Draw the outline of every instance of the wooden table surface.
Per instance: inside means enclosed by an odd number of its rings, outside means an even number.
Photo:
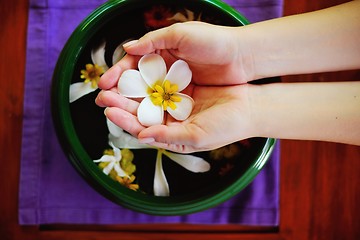
[[[280,224],[278,228],[250,228],[245,226],[229,225],[224,226],[172,225],[95,226],[77,225],[73,226],[65,225],[43,226],[19,226],[17,217],[21,138],[22,129],[25,64],[26,36],[28,0],[0,0],[0,47],[2,48],[0,56],[0,80],[1,84],[0,99],[0,152],[4,155],[0,159],[1,163],[0,174],[0,233],[1,239],[44,239],[48,240],[57,239],[181,239],[188,237],[195,237],[199,239],[324,239],[360,239],[360,147],[333,143],[306,141],[281,140],[280,219]],[[290,82],[297,81],[339,81],[360,80],[360,71],[349,71],[347,72],[316,74],[284,77],[284,81]],[[303,0],[292,1],[285,0],[284,14],[287,15],[315,10],[334,5],[345,1],[337,0],[323,0],[319,1]]]

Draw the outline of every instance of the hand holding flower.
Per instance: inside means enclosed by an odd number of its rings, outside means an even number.
[[[165,120],[163,125],[157,125],[148,127],[144,127],[139,121],[137,115],[137,109],[140,103],[135,100],[129,99],[113,91],[101,91],[98,96],[96,101],[98,105],[107,107],[105,111],[107,117],[117,125],[142,141],[157,147],[166,149],[177,152],[186,153],[214,149],[236,141],[256,135],[256,122],[252,121],[252,115],[249,103],[249,88],[254,88],[257,86],[243,85],[223,87],[212,86],[201,86],[194,85],[186,92],[194,99],[194,108],[189,118],[184,121],[177,121],[170,116]]]
[[[111,68],[108,72],[104,74],[99,83],[100,89],[109,89],[116,86],[119,77],[124,70],[137,68],[137,64],[141,56],[152,53],[157,53],[163,57],[168,66],[180,59],[184,60],[189,66],[192,72],[192,82],[198,85],[226,85],[241,84],[255,79],[253,62],[251,50],[245,42],[239,45],[237,32],[238,28],[218,26],[202,22],[187,22],[170,25],[171,26],[154,31],[148,33],[139,39],[124,44],[124,49],[129,54]]]
[[[139,98],[144,97],[139,106],[137,111],[137,115],[140,123],[145,126],[157,125],[162,123],[164,118],[164,111],[168,112],[173,117],[177,120],[186,120],[192,111],[193,103],[193,99],[185,94],[179,93],[183,90],[190,84],[192,75],[187,63],[181,60],[176,61],[170,68],[168,74],[166,71],[166,64],[160,55],[154,54],[149,54],[141,58],[138,65],[139,67],[139,71],[131,69],[124,71],[121,76],[118,83],[118,89],[119,93],[126,97],[135,98]]]

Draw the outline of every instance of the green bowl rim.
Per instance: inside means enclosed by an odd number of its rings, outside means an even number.
[[[69,101],[69,86],[72,78],[75,65],[87,43],[106,21],[112,13],[117,11],[123,7],[135,5],[138,7],[140,3],[145,5],[144,1],[138,0],[112,0],[105,3],[93,11],[74,31],[64,47],[58,59],[54,72],[51,93],[52,116],[56,132],[63,149],[71,163],[84,179],[95,189],[109,199],[127,208],[143,213],[155,215],[179,215],[188,214],[201,211],[215,206],[227,200],[238,193],[252,181],[264,166],[272,152],[277,140],[270,138],[267,139],[261,153],[259,153],[256,160],[245,172],[242,176],[225,189],[215,193],[200,195],[201,191],[195,194],[198,198],[189,199],[188,196],[170,197],[159,197],[142,194],[133,191],[122,186],[103,174],[103,173],[93,162],[81,144],[71,120],[70,106]],[[242,25],[246,25],[250,22],[237,11],[228,5],[218,0],[194,0],[194,2],[202,2],[211,5],[228,14]]]

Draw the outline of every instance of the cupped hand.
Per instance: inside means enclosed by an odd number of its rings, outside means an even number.
[[[187,62],[193,74],[192,83],[199,85],[229,85],[245,83],[253,79],[253,63],[250,51],[245,47],[239,41],[236,27],[228,27],[213,25],[202,22],[186,22],[184,23],[179,23],[146,34],[138,40],[132,41],[124,45],[127,55],[104,74],[99,83],[100,89],[109,89],[115,86],[122,72],[127,69],[131,68],[136,69],[139,58],[143,55],[156,52],[161,55],[167,63],[168,67],[176,60],[181,59]]]
[[[193,85],[188,93],[195,100],[195,105],[191,115],[188,119],[182,122],[177,122],[169,114],[162,125],[157,125],[146,128],[139,123],[136,114],[139,102],[124,97],[114,91],[101,91],[96,99],[96,103],[100,106],[106,106],[105,115],[114,123],[140,140],[141,142],[176,152],[186,153],[210,150],[220,147],[239,140],[254,136],[254,131],[251,111],[249,100],[248,90],[249,84],[223,87],[215,86],[201,86]]]

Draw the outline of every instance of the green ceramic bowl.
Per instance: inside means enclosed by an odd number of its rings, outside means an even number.
[[[52,96],[52,109],[54,122],[59,139],[68,158],[73,165],[92,187],[109,199],[127,208],[144,213],[158,215],[179,215],[197,212],[213,207],[227,200],[238,193],[250,183],[263,167],[270,155],[275,143],[275,139],[255,138],[239,142],[214,151],[197,153],[193,155],[201,157],[211,165],[210,171],[203,173],[191,173],[164,156],[163,166],[169,185],[171,194],[167,197],[154,196],[152,188],[153,184],[156,153],[156,149],[143,149],[133,150],[136,169],[136,182],[140,187],[139,191],[130,190],[103,173],[97,164],[92,161],[101,157],[105,149],[110,148],[108,144],[108,130],[103,110],[94,103],[98,90],[88,94],[69,104],[69,91],[71,84],[81,82],[80,71],[85,68],[86,64],[91,62],[91,49],[102,41],[106,41],[105,61],[110,65],[112,54],[120,43],[128,39],[136,39],[149,31],[166,25],[168,17],[180,13],[189,20],[194,19],[222,25],[237,26],[248,24],[247,20],[239,13],[221,1],[213,0],[181,0],[177,1],[157,0],[113,0],[102,5],[87,17],[72,34],[59,57],[53,77]]]

